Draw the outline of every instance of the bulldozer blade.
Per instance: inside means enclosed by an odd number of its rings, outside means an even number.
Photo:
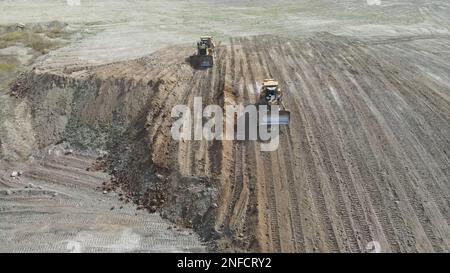
[[[213,66],[213,57],[211,56],[201,56],[199,60],[199,62],[198,66],[202,68],[208,68]]]
[[[209,68],[213,66],[213,56],[209,55],[203,55],[205,56],[199,55],[194,55],[190,57],[190,62],[193,67],[198,69]]]
[[[270,113],[262,117],[259,123],[261,125],[289,125],[290,121],[290,111],[283,110],[279,110],[279,115],[277,119],[272,120],[272,117]]]

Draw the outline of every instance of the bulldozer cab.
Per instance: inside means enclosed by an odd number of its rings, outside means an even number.
[[[200,38],[200,42],[207,45],[207,47],[213,47],[213,40],[212,36],[201,36]]]
[[[264,95],[267,102],[269,102],[271,104],[276,103],[278,99],[277,92],[277,87],[265,87]]]
[[[199,42],[198,45],[198,55],[207,55],[208,52],[207,51],[208,48],[206,44],[201,42]]]
[[[278,82],[273,80],[274,79],[266,79],[263,81],[262,94],[268,105],[269,104],[277,104],[280,102],[281,98],[281,92],[279,88]]]
[[[211,36],[202,36],[201,35],[200,40],[198,43],[199,55],[206,55],[211,53],[214,48],[214,44],[213,39]]]

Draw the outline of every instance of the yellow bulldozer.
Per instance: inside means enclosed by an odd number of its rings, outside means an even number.
[[[212,36],[201,36],[199,41],[197,43],[197,51],[196,55],[193,56],[194,65],[199,68],[208,68],[213,66],[214,60],[214,56],[215,52],[214,51],[215,47],[214,40]]]
[[[259,105],[267,105],[269,114],[268,112],[267,116],[262,118],[259,123],[261,125],[288,125],[290,122],[290,111],[286,110],[286,108],[282,100],[283,96],[281,89],[278,82],[273,79],[264,79],[262,85],[260,93]],[[279,115],[277,119],[273,121],[270,113],[272,106],[279,106]]]

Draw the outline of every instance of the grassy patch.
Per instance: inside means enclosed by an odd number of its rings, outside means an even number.
[[[56,38],[67,38],[69,37],[71,33],[68,32],[61,28],[57,27],[52,27],[44,32],[46,36],[53,39]]]
[[[20,72],[20,63],[18,59],[14,56],[0,56],[0,94],[2,94],[4,90],[8,89],[8,87],[11,81],[14,80],[14,77],[19,70]]]
[[[46,54],[51,50],[58,48],[64,44],[64,40],[69,40],[71,33],[66,28],[67,24],[53,20],[52,22],[35,24],[27,24],[21,28],[14,25],[0,26],[0,48],[4,48],[18,44],[22,44],[26,47],[32,48],[42,54]]]
[[[46,54],[51,50],[56,48],[60,46],[60,43],[51,40],[47,38],[41,34],[22,31],[14,31],[12,32],[8,32],[0,36],[0,48],[4,48],[19,43],[21,43],[26,46],[34,49],[42,54]],[[58,35],[57,32],[51,32],[54,36]]]
[[[13,42],[20,41],[26,39],[27,35],[27,33],[26,32],[18,31],[14,31],[12,32],[8,32],[3,35],[2,38],[5,42]]]
[[[51,29],[46,32],[46,36],[50,38],[58,38],[64,36],[65,32],[61,29],[57,28],[53,28]]]
[[[0,62],[0,73],[10,72],[14,71],[17,67],[17,65],[12,63],[8,63]]]
[[[32,35],[26,40],[25,45],[32,48],[37,51],[43,54],[47,53],[51,50],[56,48],[59,47],[59,43],[51,41],[40,36],[40,35],[35,34],[33,35]]]

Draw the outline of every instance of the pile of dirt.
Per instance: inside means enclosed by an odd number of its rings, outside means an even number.
[[[366,246],[376,241],[384,251],[450,251],[449,172],[450,99],[448,86],[436,79],[448,79],[448,63],[435,53],[448,47],[448,37],[418,37],[434,41],[421,47],[412,40],[409,46],[391,41],[375,43],[325,34],[299,40],[268,36],[232,39],[229,44],[218,47],[214,68],[206,70],[194,70],[186,60],[193,48],[177,46],[166,48],[144,58],[98,66],[57,70],[38,68],[24,75],[12,88],[12,94],[29,107],[31,124],[37,150],[62,141],[82,150],[97,149],[108,151],[109,155],[101,160],[113,177],[106,187],[124,192],[124,200],[131,200],[152,212],[157,211],[174,222],[195,228],[204,238],[215,243],[214,247],[229,251],[366,251]],[[180,104],[192,106],[194,97],[201,96],[204,104],[253,103],[257,100],[259,84],[267,77],[276,78],[282,85],[292,120],[291,126],[281,128],[280,148],[273,152],[260,152],[259,143],[252,141],[176,141],[171,138],[170,130],[173,120],[170,116],[173,106]],[[434,68],[432,77],[419,72],[417,66]],[[417,63],[416,55],[429,58]]]

